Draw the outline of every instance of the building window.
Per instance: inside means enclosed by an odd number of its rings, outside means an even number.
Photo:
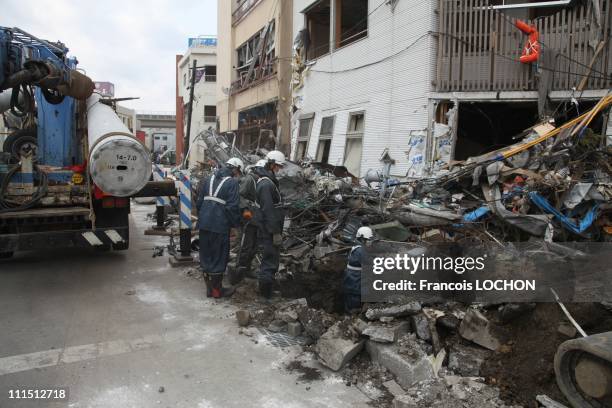
[[[334,116],[324,117],[321,124],[321,129],[319,138],[319,142],[317,150],[316,162],[329,163],[329,156],[333,134],[334,124]]]
[[[237,73],[240,78],[247,73],[254,58],[256,61],[255,68],[259,68],[261,65],[262,70],[266,70],[268,65],[275,57],[275,21],[273,20],[269,23],[268,33],[265,39],[266,39],[265,50],[263,58],[257,58],[263,56],[260,54],[258,55],[260,39],[263,31],[266,27],[263,28],[237,49]],[[262,66],[262,59],[264,64]]]
[[[309,45],[307,51],[307,59],[314,59],[329,53],[330,49],[331,21],[331,7],[330,0],[322,0],[311,7],[304,12],[306,24],[309,36]]]
[[[208,105],[204,106],[204,122],[216,122],[216,115],[217,117],[216,110],[216,105]]]
[[[205,66],[205,82],[216,82],[217,68],[215,65],[209,65]]]
[[[296,153],[295,160],[300,161],[306,157],[308,148],[308,143],[310,138],[312,126],[314,118],[313,114],[307,116],[300,119],[299,124],[299,128],[297,142],[297,149]]]
[[[335,14],[336,24],[335,45],[337,49],[367,36],[368,32],[368,0],[335,0]]]
[[[351,173],[355,176],[359,177],[360,173],[362,153],[364,128],[364,120],[365,116],[363,112],[353,113],[350,115],[346,141],[344,165],[348,170]]]

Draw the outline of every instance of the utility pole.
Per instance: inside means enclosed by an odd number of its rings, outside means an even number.
[[[183,167],[187,169],[189,158],[186,156],[189,150],[191,126],[192,118],[193,107],[194,93],[196,74],[197,64],[197,60],[194,59],[193,64],[191,71],[191,81],[189,103],[188,112],[187,127],[185,136],[184,141],[183,152],[184,156],[183,161]]]

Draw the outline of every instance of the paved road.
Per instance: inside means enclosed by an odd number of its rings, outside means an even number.
[[[132,215],[132,242],[130,251],[103,254],[92,251],[68,250],[18,254],[14,259],[0,262],[0,407],[70,407],[81,408],[182,407],[186,408],[247,407],[364,407],[368,399],[354,387],[346,387],[339,377],[328,373],[323,381],[303,383],[284,369],[284,363],[293,359],[301,351],[296,347],[279,348],[270,344],[262,333],[253,328],[247,335],[240,334],[233,315],[234,307],[226,301],[204,300],[202,282],[189,277],[183,270],[169,268],[166,257],[152,258],[152,246],[166,243],[164,238],[144,237],[142,231],[147,225],[146,214],[152,207],[136,205]],[[52,403],[8,399],[8,389],[16,386],[28,388],[68,386],[70,394],[69,401]]]

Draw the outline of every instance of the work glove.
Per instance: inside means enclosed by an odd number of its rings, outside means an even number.
[[[278,247],[281,246],[282,242],[282,234],[280,233],[275,233],[277,234],[273,234],[273,245]]]

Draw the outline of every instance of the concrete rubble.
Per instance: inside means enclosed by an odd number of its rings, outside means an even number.
[[[475,309],[469,309],[459,328],[459,332],[462,337],[490,350],[495,351],[500,347],[501,343],[492,332],[492,325],[484,315]]]
[[[341,327],[341,322],[338,322],[319,338],[315,349],[318,358],[320,362],[329,368],[334,371],[338,371],[355,356],[360,352],[364,344],[364,340],[353,340],[345,336]]]

